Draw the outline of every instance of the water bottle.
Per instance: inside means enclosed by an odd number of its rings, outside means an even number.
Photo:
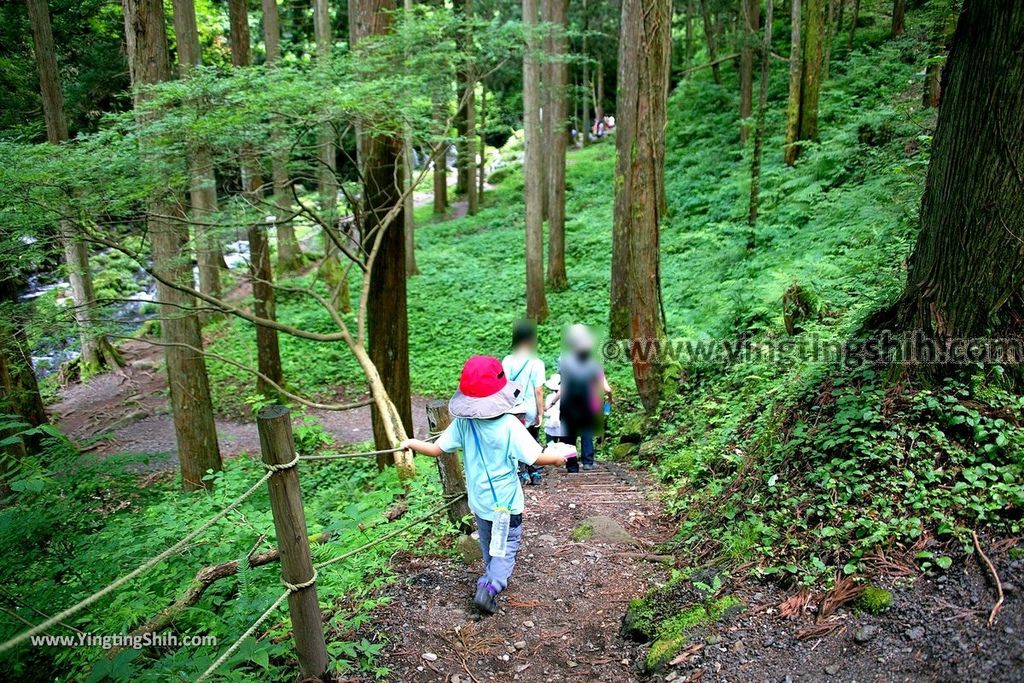
[[[611,403],[606,401],[603,405],[603,414],[606,416],[610,415],[611,409]]]
[[[510,525],[511,517],[510,512],[507,508],[501,507],[496,509],[496,515],[492,525],[490,538],[489,553],[491,557],[505,557],[507,553],[507,543],[510,530]]]

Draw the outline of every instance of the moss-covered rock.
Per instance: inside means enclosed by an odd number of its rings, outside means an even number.
[[[628,461],[638,450],[636,445],[632,443],[625,442],[613,445],[610,450],[611,459],[614,461]]]
[[[742,602],[729,594],[716,599],[706,601],[682,611],[658,625],[657,629],[658,637],[651,646],[645,659],[644,667],[645,673],[652,674],[662,670],[688,642],[689,633],[696,627],[717,622],[727,613],[731,614],[742,607]]]
[[[575,542],[584,542],[591,539],[594,534],[594,527],[589,523],[585,521],[574,528],[571,534],[571,539]]]
[[[620,423],[615,425],[614,433],[618,438],[621,443],[637,444],[641,442],[645,426],[645,417],[641,414],[632,415],[625,419]]]
[[[876,615],[890,608],[892,604],[892,593],[889,591],[876,586],[868,585],[857,600],[855,606],[864,611]]]

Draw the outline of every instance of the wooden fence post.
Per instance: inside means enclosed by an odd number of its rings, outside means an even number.
[[[437,464],[444,495],[447,500],[459,495],[466,496],[466,483],[461,458],[457,452],[443,454],[437,458]],[[432,435],[442,432],[451,422],[447,401],[443,400],[435,400],[427,404],[426,408],[429,430]],[[466,516],[471,514],[467,498],[463,497],[460,501],[448,508],[448,518],[465,533],[471,533],[473,526],[462,521]]]
[[[282,580],[297,587],[305,584],[315,577],[297,471],[294,465],[274,472],[268,482],[270,498],[282,568]],[[295,644],[302,678],[325,679],[328,660],[316,585],[314,583],[289,593],[288,602]],[[291,464],[296,458],[289,410],[282,406],[271,406],[260,411],[257,420],[263,462],[270,466]]]

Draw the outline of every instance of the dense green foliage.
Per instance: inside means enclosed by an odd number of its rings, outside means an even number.
[[[18,561],[3,564],[4,603],[37,620],[33,608],[52,614],[55,606],[65,606],[83,598],[169,546],[251,486],[265,472],[258,462],[244,456],[234,460],[215,479],[215,492],[192,495],[184,505],[178,483],[165,478],[139,481],[148,459],[127,455],[101,460],[77,454],[63,438],[52,438],[44,452],[27,460],[12,484],[16,492],[12,504],[0,510],[0,542]],[[274,563],[225,578],[212,585],[196,606],[183,612],[174,622],[174,634],[212,634],[219,644],[184,649],[124,650],[110,657],[98,647],[34,648],[4,654],[4,670],[17,679],[41,670],[60,670],[68,681],[135,680],[144,681],[193,680],[281,594],[279,565]],[[274,547],[274,528],[265,486],[180,554],[164,562],[73,622],[78,629],[97,634],[125,634],[156,614],[184,592],[200,567],[235,560]],[[388,525],[383,513],[398,503],[401,492],[393,470],[378,474],[372,461],[310,462],[300,472],[309,534],[333,533],[328,542],[313,547],[314,561],[323,561],[362,545],[405,523],[405,518]],[[333,667],[340,672],[376,667],[373,657],[380,647],[353,635],[378,601],[374,591],[392,578],[386,562],[399,549],[444,553],[438,543],[448,528],[442,518],[431,525],[439,535],[422,535],[423,526],[319,572],[318,587],[325,603]],[[292,644],[285,636],[290,627],[283,608],[264,627],[271,636],[257,643],[250,638],[225,666],[223,680],[246,681],[282,680],[293,665]],[[423,476],[404,497],[410,520],[437,506],[441,497],[433,478]],[[24,629],[22,622],[4,619],[0,628],[3,640]],[[300,448],[316,436],[297,431]],[[55,628],[54,635],[69,635],[67,629]]]

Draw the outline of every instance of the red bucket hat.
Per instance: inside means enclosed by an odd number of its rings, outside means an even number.
[[[468,359],[463,368],[460,378],[459,387],[448,404],[451,416],[476,419],[490,419],[513,411],[516,405],[521,402],[522,390],[521,386],[507,379],[500,361],[493,357],[477,355]]]

